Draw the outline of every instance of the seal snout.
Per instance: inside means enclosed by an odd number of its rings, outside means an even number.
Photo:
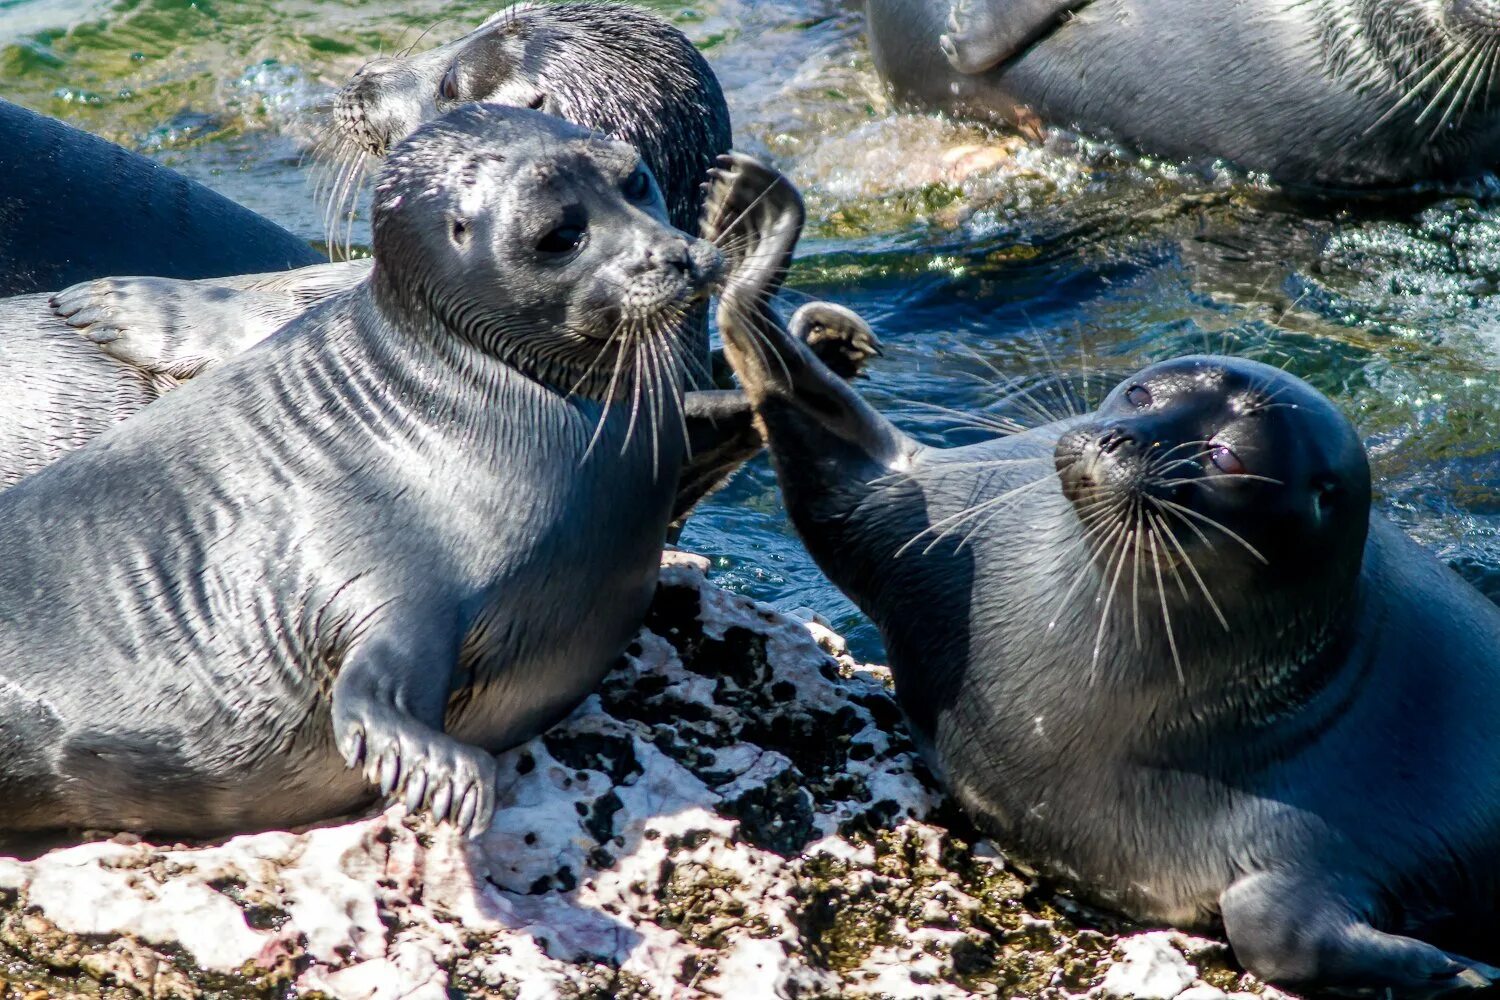
[[[375,59],[363,66],[338,93],[334,100],[335,128],[342,139],[370,155],[383,156],[393,144],[406,136],[422,120],[421,111],[414,100],[402,96],[406,90],[404,77],[409,75],[395,59]]]

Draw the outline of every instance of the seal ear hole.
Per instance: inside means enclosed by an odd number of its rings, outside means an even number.
[[[450,235],[453,242],[456,246],[463,247],[467,245],[470,237],[470,228],[466,220],[459,218],[452,218],[450,225]]]
[[[441,81],[439,91],[442,98],[449,101],[458,101],[459,94],[458,68],[456,64],[448,69]]]
[[[527,105],[529,109],[541,111],[546,101],[546,94],[538,93]]]
[[[1312,487],[1314,491],[1316,505],[1319,511],[1325,511],[1333,505],[1342,491],[1337,481],[1328,477],[1321,477],[1313,481]]]

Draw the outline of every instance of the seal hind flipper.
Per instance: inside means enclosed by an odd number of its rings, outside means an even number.
[[[497,771],[494,756],[481,748],[460,742],[442,731],[451,680],[458,658],[461,632],[442,626],[436,615],[415,607],[400,615],[388,606],[374,631],[365,633],[345,655],[333,690],[332,719],[336,745],[350,768],[361,767],[366,780],[378,786],[382,794],[404,802],[409,812],[426,809],[435,821],[449,820],[472,838],[487,829],[494,810]]]
[[[1424,1000],[1468,989],[1485,989],[1500,980],[1500,970],[1448,952],[1413,938],[1384,932],[1371,925],[1348,901],[1316,881],[1313,873],[1284,871],[1252,873],[1229,886],[1220,899],[1226,932],[1238,960],[1259,978],[1282,985],[1315,984],[1322,988],[1368,990]]]
[[[354,286],[369,273],[368,260],[309,266],[291,271],[197,280],[150,277],[108,277],[73,285],[48,299],[53,314],[112,357],[151,376],[183,381],[255,345],[326,297]]]
[[[786,178],[750,157],[731,153],[713,172],[703,227],[704,236],[724,243],[730,258],[753,246],[755,252],[736,262],[732,277],[721,296],[717,319],[728,356],[762,420],[776,419],[777,410],[789,407],[812,417],[827,430],[885,469],[901,467],[918,446],[867,403],[820,360],[809,345],[793,337],[768,303],[790,262],[805,216],[800,195]],[[805,323],[825,314],[805,313]]]
[[[1090,0],[954,0],[948,19],[948,30],[939,40],[944,54],[955,69],[970,75],[983,73],[1019,55],[1027,46],[1052,30],[1065,15],[1085,4]]]

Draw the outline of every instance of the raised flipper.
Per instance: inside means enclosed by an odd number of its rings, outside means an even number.
[[[312,266],[291,271],[195,281],[148,277],[105,278],[78,284],[56,294],[50,301],[54,314],[114,358],[168,384],[188,378],[253,346],[318,302],[358,283],[369,273],[370,261],[356,261]]]
[[[1316,872],[1257,872],[1242,878],[1227,889],[1219,901],[1226,930],[1237,959],[1251,972],[1273,985],[1289,987],[1310,984],[1341,991],[1357,991],[1420,1000],[1487,987],[1500,980],[1500,970],[1445,951],[1418,940],[1377,930],[1339,891],[1317,882]]]
[[[1090,0],[953,0],[948,21],[949,31],[939,39],[942,50],[954,68],[965,74],[981,74],[1020,54],[1029,45],[1052,30],[1066,14],[1084,5]]]
[[[497,767],[492,753],[457,740],[443,732],[445,711],[462,638],[451,615],[441,616],[431,606],[411,607],[404,612],[396,605],[388,605],[343,658],[333,690],[332,719],[335,744],[350,767],[362,767],[365,777],[384,794],[404,802],[409,812],[425,811],[438,821],[448,820],[472,838],[488,828],[494,809]]]
[[[765,444],[754,420],[754,410],[748,396],[741,390],[709,390],[688,393],[684,402],[691,454],[680,479],[672,518],[678,525],[703,498],[718,490],[738,468],[760,451]],[[862,378],[867,360],[882,353],[878,339],[868,324],[852,310],[826,302],[809,302],[798,309],[789,323],[791,335],[808,346],[823,363],[843,379]]]
[[[776,288],[789,265],[805,217],[801,197],[786,178],[749,157],[731,153],[714,169],[704,215],[703,235],[721,243],[733,261],[732,275],[719,300],[718,323],[728,356],[750,400],[764,419],[773,419],[778,408],[791,407],[887,468],[899,468],[918,447],[823,363],[809,346],[791,335],[771,306],[767,290]]]

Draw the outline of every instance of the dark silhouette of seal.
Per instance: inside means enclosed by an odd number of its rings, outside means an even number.
[[[1426,997],[1491,983],[1500,971],[1463,954],[1495,957],[1500,869],[1500,610],[1370,508],[1370,473],[1361,439],[1328,399],[1294,376],[1255,361],[1200,355],[1154,365],[1119,384],[1095,411],[964,448],[926,448],[898,430],[812,357],[739,284],[759,290],[787,262],[803,217],[799,199],[784,179],[751,162],[728,162],[705,232],[756,232],[756,252],[722,294],[719,319],[729,355],[757,409],[792,521],[822,570],[880,626],[903,708],[923,750],[959,801],[1008,851],[1136,919],[1199,930],[1222,928],[1245,967],[1275,984]]]
[[[684,435],[673,409],[689,376],[682,360],[696,331],[685,319],[719,282],[719,251],[669,226],[662,194],[634,148],[531,110],[468,104],[421,128],[392,151],[376,190],[373,271],[357,288],[327,300],[270,338],[0,495],[0,618],[0,825],[11,832],[81,827],[209,834],[308,822],[344,812],[382,792],[474,833],[487,825],[493,804],[494,751],[535,735],[587,695],[637,629],[651,597],[676,486]]]
[[[156,275],[177,278],[203,278],[301,267],[327,260],[295,235],[172,170],[110,142],[8,102],[0,101],[0,297],[54,290],[90,279],[115,274]]]
[[[1013,122],[1044,122],[1114,137],[1154,155],[1188,159],[1217,157],[1297,187],[1371,188],[1471,179],[1489,173],[1500,158],[1500,80],[1493,71],[1500,54],[1500,3],[1495,0],[1266,0],[1248,5],[1232,0],[866,0],[871,46],[878,70],[900,96],[926,106]]]

